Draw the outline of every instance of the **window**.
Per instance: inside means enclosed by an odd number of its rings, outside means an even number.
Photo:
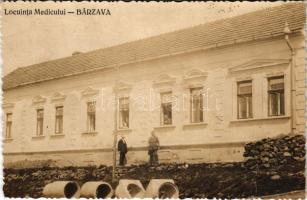
[[[91,132],[94,131],[95,131],[95,127],[96,113],[96,102],[94,101],[90,102],[88,102],[87,105],[87,131]]]
[[[55,125],[55,133],[58,134],[62,134],[63,132],[63,106],[60,106],[56,107]]]
[[[42,109],[38,109],[37,112],[37,132],[36,130],[37,136],[42,136],[43,134],[43,128],[44,114],[44,110]]]
[[[161,93],[161,109],[160,124],[163,125],[171,125],[172,123],[172,93],[170,92],[166,92],[168,93]]]
[[[120,129],[129,128],[129,99],[128,97],[124,97],[119,99],[119,127]]]
[[[284,90],[284,78],[283,76],[279,76],[277,77],[273,77],[268,79],[268,99],[269,113],[268,111],[269,116],[277,116],[284,115],[285,113],[285,109]]]
[[[5,138],[11,138],[12,123],[12,113],[7,113],[6,116],[6,127]]]
[[[191,99],[190,97],[191,102],[190,111],[191,119],[190,117],[191,123],[198,123],[203,122],[203,88],[191,88],[190,91]]]
[[[237,94],[238,112],[238,118],[241,119],[251,118],[253,117],[252,112],[253,114],[252,107],[252,81],[250,80],[251,81],[246,81],[238,82],[237,89]]]

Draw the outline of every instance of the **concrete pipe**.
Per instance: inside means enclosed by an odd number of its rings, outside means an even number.
[[[80,196],[80,188],[77,182],[71,181],[56,181],[46,185],[43,190],[43,195],[44,197],[53,198],[79,198]]]
[[[119,182],[118,186],[116,187],[115,194],[117,198],[143,198],[145,193],[145,191],[140,181],[138,180],[121,179]]]
[[[100,198],[105,199],[110,198],[113,196],[114,192],[111,185],[106,182],[101,181],[97,181],[95,182],[87,182],[82,185],[81,190],[81,195],[79,196],[86,198]]]
[[[170,179],[151,179],[147,187],[145,194],[145,198],[157,198],[161,199],[170,198],[176,199],[179,198],[179,190],[177,186],[175,185],[174,180]]]

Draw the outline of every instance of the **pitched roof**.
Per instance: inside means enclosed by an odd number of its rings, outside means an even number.
[[[285,3],[282,5],[253,12],[200,25],[193,27],[156,36],[115,46],[75,55],[72,56],[19,68],[5,76],[3,79],[3,89],[5,90],[28,84],[50,80],[69,76],[102,69],[108,67],[141,61],[203,48],[220,44],[238,43],[253,40],[260,38],[267,38],[282,35],[285,23],[288,22],[290,29],[294,32],[302,30],[305,23],[305,6],[303,2],[298,3]]]

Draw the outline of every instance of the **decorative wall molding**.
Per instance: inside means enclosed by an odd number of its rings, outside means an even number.
[[[204,83],[185,83],[184,87],[185,89],[198,88],[204,88]]]
[[[189,71],[183,76],[183,87],[186,89],[200,87],[204,87],[206,78],[207,78],[208,74],[208,73],[198,69],[193,69]]]
[[[164,93],[171,92],[174,90],[170,87],[162,87],[164,88],[159,88],[157,91],[160,93]]]
[[[193,69],[191,70],[184,75],[183,80],[186,81],[191,81],[195,80],[204,79],[208,76],[208,73],[198,69]]]
[[[115,85],[114,90],[114,91],[119,92],[126,91],[130,91],[132,89],[132,85],[130,83],[124,82],[120,81],[122,82],[119,82]]]
[[[14,108],[15,104],[13,103],[3,103],[2,108],[5,109],[10,109]]]
[[[67,96],[59,92],[56,92],[52,95],[51,100],[53,102],[64,101],[66,97]]]
[[[176,78],[167,74],[162,74],[157,77],[156,78],[153,82],[153,85],[157,86],[162,85],[172,85],[176,82]]]
[[[267,67],[272,67],[276,66],[285,65],[290,63],[290,60],[288,59],[254,59],[252,60],[251,60],[242,64],[229,68],[229,72],[231,73],[235,72],[239,72],[247,70],[257,69]]]
[[[92,87],[89,87],[87,88],[81,92],[81,93],[83,97],[95,96],[99,94],[99,90],[91,88]]]
[[[284,72],[270,72],[272,73],[268,73],[264,76],[267,78],[279,76],[286,76],[286,73]]]
[[[242,77],[238,77],[234,78],[234,82],[248,81],[252,81],[253,79],[253,77],[251,76],[244,76]]]
[[[37,95],[39,96],[35,96],[32,100],[32,103],[35,104],[41,104],[45,103],[47,99],[46,98],[41,96],[42,95]]]

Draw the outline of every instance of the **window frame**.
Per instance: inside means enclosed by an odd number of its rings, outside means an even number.
[[[285,76],[283,75],[279,75],[277,76],[271,76],[267,78],[268,88],[267,86],[268,103],[268,116],[271,117],[285,116],[286,111],[285,100]],[[276,115],[272,114],[273,113],[271,109],[271,94],[283,94],[283,113],[281,113],[282,109],[281,106],[281,98],[280,100],[281,96],[278,100],[280,101],[280,106],[277,107],[278,110]],[[275,79],[283,79],[283,89],[271,89],[270,80],[274,80]]]
[[[190,123],[203,123],[204,121],[204,97],[203,93],[204,87],[191,87],[193,88],[189,88],[190,94]],[[195,98],[193,96],[193,90],[199,90],[201,94],[199,96],[200,103],[199,103],[201,107],[199,111],[200,113],[199,112],[200,116],[199,114],[199,120],[192,120],[194,119],[193,116],[194,112],[192,111],[194,111],[193,106],[194,108],[193,103]]]
[[[243,80],[241,81],[237,81],[237,95],[236,93],[237,101],[237,119],[241,120],[242,119],[252,119],[253,117],[253,85],[253,81],[251,80]],[[251,91],[250,93],[240,94],[239,87],[240,84],[244,84],[245,83],[250,83],[251,87]],[[246,101],[246,117],[240,117],[240,101],[239,101],[243,96],[245,103]],[[251,101],[251,105],[249,105],[249,103],[248,99],[252,100]],[[250,109],[248,108],[251,107],[251,114],[249,114]]]
[[[87,101],[86,104],[86,109],[87,117],[86,124],[87,122],[86,128],[88,132],[95,132],[96,130],[96,101],[94,100],[90,101]],[[93,104],[94,108],[94,111],[90,111],[89,108],[90,110],[90,104]]]
[[[6,125],[5,129],[6,127],[5,132],[5,139],[9,139],[12,138],[12,127],[13,119],[12,121],[13,114],[12,112],[8,112],[7,114],[6,112],[6,124],[4,125]],[[11,116],[9,121],[9,115]]]
[[[55,107],[55,134],[63,134],[64,117],[64,107],[63,105],[59,105]],[[59,119],[60,125],[60,131],[57,131],[57,125]],[[61,108],[62,110],[61,115],[58,115],[58,114],[57,110]]]
[[[160,95],[160,100],[161,98],[160,105],[160,125],[163,126],[171,126],[173,123],[173,106],[172,95],[172,91],[167,91],[169,92],[161,92]],[[170,103],[171,108],[170,119],[170,123],[165,123],[164,112],[164,107],[165,109],[164,105],[168,106]],[[165,95],[170,95],[170,100],[166,102],[164,102],[164,98],[162,97]]]
[[[118,100],[118,125],[117,127],[119,130],[128,129],[130,128],[130,98],[126,96],[122,96],[124,97],[119,97]],[[128,112],[128,117],[127,126],[123,126],[123,115],[122,111],[125,111],[126,108],[128,110],[127,114]],[[121,102],[124,102],[124,104],[121,104]]]
[[[36,119],[37,123],[36,121],[36,136],[43,136],[44,134],[44,108],[40,108],[36,109],[37,116]],[[42,113],[40,116],[39,112],[43,112]],[[40,133],[39,131],[40,129]]]

